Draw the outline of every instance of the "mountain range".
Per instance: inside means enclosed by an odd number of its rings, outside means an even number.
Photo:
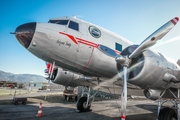
[[[7,72],[1,71],[0,69],[0,81],[7,81],[22,82],[31,82],[29,81],[38,82],[48,82],[45,78],[45,77],[39,75],[29,74],[15,74]]]

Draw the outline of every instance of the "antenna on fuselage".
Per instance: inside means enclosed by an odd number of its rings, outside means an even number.
[[[74,19],[79,18],[83,17],[84,16],[78,15],[74,15],[73,18],[76,18]]]

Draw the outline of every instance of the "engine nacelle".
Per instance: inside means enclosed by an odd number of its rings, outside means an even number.
[[[136,85],[144,89],[150,89],[148,88],[155,89],[165,89],[165,87],[168,83],[169,81],[175,83],[180,82],[180,68],[177,64],[166,58],[166,57],[159,53],[153,51],[149,49],[147,49],[141,54],[140,54],[134,58],[132,60],[128,70],[128,82],[132,84]],[[124,56],[131,54],[138,46],[137,45],[133,45],[126,48],[126,49],[122,51],[121,55],[125,55]],[[119,64],[117,64],[118,71],[119,70],[123,70],[122,66]]]
[[[163,91],[150,89],[145,89],[143,93],[144,93],[145,97],[152,100],[157,100],[160,96],[162,92]]]
[[[93,82],[96,81],[96,78],[89,77],[85,77],[85,76],[73,73],[69,71],[66,71],[60,68],[54,68],[52,72],[51,80],[53,83],[60,84],[66,86],[76,87],[77,86],[88,86],[93,85],[97,82]]]

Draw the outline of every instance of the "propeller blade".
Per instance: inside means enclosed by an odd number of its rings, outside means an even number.
[[[124,75],[123,84],[123,88],[121,96],[121,120],[125,120],[126,118],[126,113],[127,99],[127,66],[125,66],[123,67]]]
[[[131,59],[135,57],[144,51],[148,48],[149,48],[155,44],[156,44],[156,42],[162,38],[176,25],[179,20],[179,19],[180,18],[176,17],[172,19],[158,29],[143,41],[138,48],[135,49],[129,56],[130,60]]]
[[[124,79],[122,78],[124,73],[124,71],[118,71],[118,74],[117,74],[113,77],[109,79],[99,82],[99,84],[98,85],[94,87],[94,89],[103,88],[108,88],[109,87],[110,89],[110,86],[115,87],[112,85],[116,85],[117,81],[120,81]],[[136,68],[136,67],[141,66],[144,62],[145,61],[140,61],[142,62],[139,62],[135,64],[128,68],[127,72],[128,72],[130,73],[130,72]],[[128,84],[127,82],[127,88],[132,89],[139,89],[137,90],[141,89],[136,86],[132,86],[132,84]],[[118,85],[123,86],[123,81],[121,85],[121,83]],[[127,77],[125,78],[128,78],[128,73],[127,74]]]
[[[48,83],[48,89],[50,89],[50,83],[51,85],[50,81],[51,82],[49,78]]]

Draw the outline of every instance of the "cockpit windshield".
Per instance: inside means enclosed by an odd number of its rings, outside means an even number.
[[[63,25],[67,25],[68,24],[68,20],[49,20],[48,23],[51,23]]]

